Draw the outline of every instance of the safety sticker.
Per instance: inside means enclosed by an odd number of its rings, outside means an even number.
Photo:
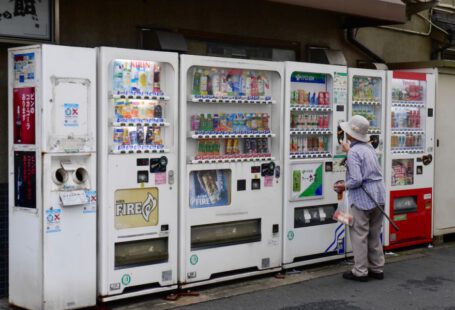
[[[85,194],[87,198],[87,205],[84,206],[83,211],[84,214],[89,213],[96,213],[97,199],[97,197],[96,190],[87,190],[86,189]]]
[[[79,127],[79,104],[75,103],[65,103],[64,106],[64,126],[67,127]]]
[[[54,208],[50,207],[52,208],[46,210],[46,233],[54,233],[61,232],[61,230],[62,210],[58,208]]]

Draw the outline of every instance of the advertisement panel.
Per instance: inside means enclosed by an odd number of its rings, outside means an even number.
[[[14,192],[15,206],[17,207],[36,208],[36,156],[35,152],[29,152],[16,151],[14,154]]]
[[[323,198],[323,163],[309,163],[292,165],[291,168],[292,171],[291,176],[291,181],[292,187],[291,192],[290,201],[295,201],[309,199],[318,199]]]
[[[190,208],[202,208],[224,206],[229,205],[231,200],[231,170],[202,170],[200,171],[192,171],[190,174],[189,186],[190,200]]]
[[[25,88],[15,88],[13,91],[13,98],[14,128],[14,144],[35,144],[35,114],[36,110],[35,103],[35,87],[27,87]]]
[[[154,187],[152,188],[130,189],[123,189],[115,191],[115,228],[118,229],[137,228],[158,225],[159,199],[159,192],[158,188]]]

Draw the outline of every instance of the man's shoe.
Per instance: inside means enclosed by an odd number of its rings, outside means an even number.
[[[384,278],[384,273],[382,272],[373,272],[369,270],[368,275],[368,277],[379,280],[383,280]]]
[[[343,273],[343,275],[342,275],[344,279],[356,281],[362,282],[366,282],[368,281],[368,277],[366,276],[356,276],[351,272],[353,271],[350,271]]]

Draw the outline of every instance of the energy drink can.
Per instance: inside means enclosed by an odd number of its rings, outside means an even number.
[[[153,145],[154,141],[154,132],[152,127],[147,127],[147,129],[145,139],[145,144],[148,145]]]
[[[161,118],[163,117],[162,110],[162,106],[159,104],[157,104],[154,108],[154,117],[157,118]]]
[[[137,130],[137,144],[142,145],[144,144],[144,128],[142,127],[138,127]]]

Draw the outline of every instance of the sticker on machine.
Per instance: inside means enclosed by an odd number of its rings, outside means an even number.
[[[67,127],[79,127],[79,104],[75,103],[64,103],[64,126]]]
[[[115,191],[115,226],[118,230],[123,229],[145,227],[158,225],[159,199],[159,190],[155,187],[150,188],[130,189],[123,189]]]
[[[32,82],[35,80],[35,53],[31,52],[31,53],[18,54],[14,55],[14,79],[15,83],[20,84],[24,84]]]
[[[51,208],[46,210],[46,233],[54,233],[61,232],[61,231],[62,209],[58,208],[51,207]]]
[[[87,200],[87,205],[84,206],[83,211],[84,214],[92,213],[96,213],[97,199],[96,190],[86,190],[85,193]]]
[[[320,163],[309,163],[292,165],[290,177],[291,177],[290,183],[292,187],[290,190],[291,191],[290,200],[295,201],[310,199],[319,199],[323,198],[323,163],[319,162]]]
[[[231,170],[226,169],[220,170],[208,170],[192,171],[189,176],[189,198],[190,208],[205,208],[210,207],[225,206],[230,204],[231,196]]]

